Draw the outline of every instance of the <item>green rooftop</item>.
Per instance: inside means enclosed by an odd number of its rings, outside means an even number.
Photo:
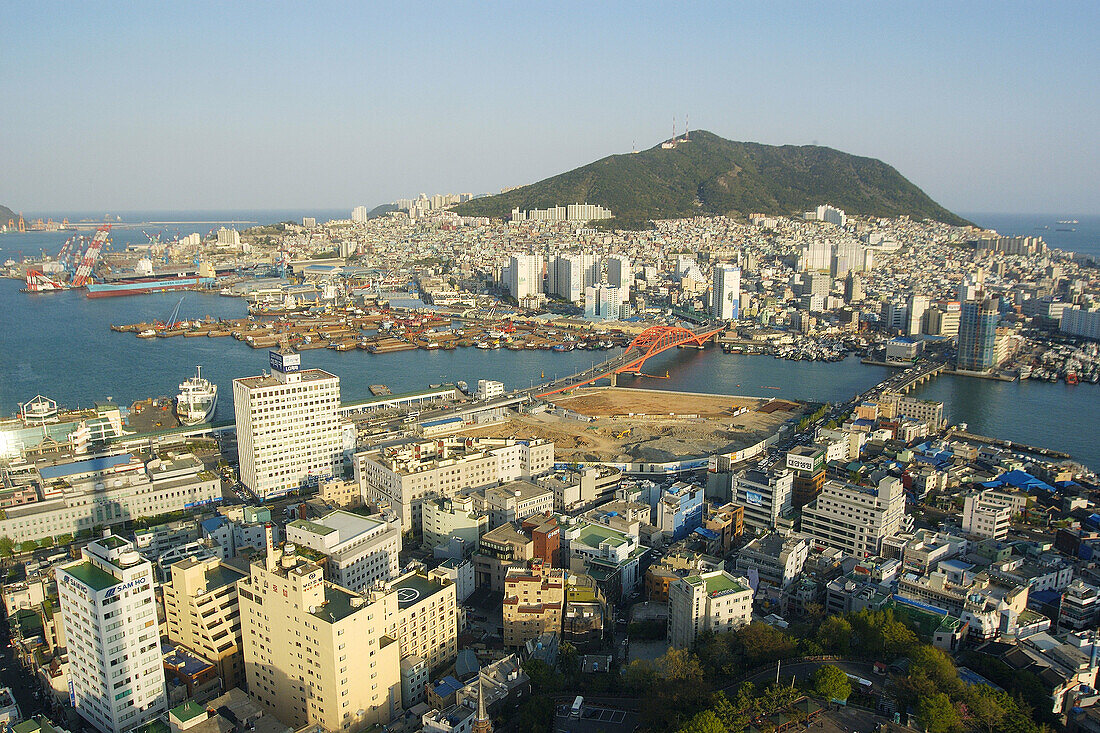
[[[88,561],[84,561],[62,569],[85,585],[96,591],[101,591],[120,583],[115,577]]]
[[[415,604],[442,590],[444,586],[440,583],[429,579],[424,576],[413,573],[402,578],[391,586],[397,589],[399,607],[403,609]]]
[[[10,730],[14,733],[58,733],[58,729],[53,726],[48,719],[41,715],[37,715],[32,718],[13,725]]]
[[[326,526],[309,520],[298,519],[291,522],[288,526],[300,529],[322,536],[338,531],[336,528]]]
[[[578,535],[578,540],[584,544],[595,547],[605,543],[611,546],[619,546],[627,542],[624,534],[608,527],[593,524],[589,524],[580,531]]]
[[[352,605],[352,599],[357,597],[337,587],[326,583],[324,589],[325,603],[312,612],[314,616],[330,624],[338,622],[361,609]]]
[[[193,701],[188,701],[178,706],[170,709],[169,714],[182,723],[185,723],[201,715],[206,715],[206,709]]]
[[[713,575],[709,575],[705,577],[697,575],[687,577],[686,582],[692,585],[696,585],[703,584],[708,594],[713,595],[728,592],[747,590],[744,586],[734,578],[729,576],[722,571]]]

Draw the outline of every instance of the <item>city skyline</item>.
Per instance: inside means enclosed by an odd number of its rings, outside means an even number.
[[[509,9],[491,14],[473,5],[405,7],[398,34],[364,8],[327,5],[262,14],[256,6],[168,8],[138,17],[117,6],[66,9],[62,19],[51,5],[10,8],[11,28],[50,28],[50,34],[16,33],[0,50],[6,104],[0,114],[7,141],[0,203],[25,211],[341,208],[382,203],[423,190],[489,192],[537,181],[614,153],[647,148],[689,125],[732,139],[778,144],[818,144],[885,161],[952,211],[1100,212],[1095,176],[1100,154],[1089,140],[1098,112],[1088,71],[1098,59],[1088,32],[1098,12],[1091,4],[1064,4],[1049,8],[983,4],[905,9],[836,5],[834,24],[796,4],[792,14],[714,5],[677,13],[655,6],[557,7],[553,10]]]

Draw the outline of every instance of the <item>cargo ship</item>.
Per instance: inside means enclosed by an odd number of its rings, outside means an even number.
[[[91,282],[87,284],[86,295],[91,298],[134,295],[211,286],[215,278],[194,276],[182,276],[184,277],[142,278],[129,279],[110,282]]]

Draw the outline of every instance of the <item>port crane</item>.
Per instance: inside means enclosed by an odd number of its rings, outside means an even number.
[[[88,282],[100,253],[109,235],[111,225],[108,223],[98,228],[89,245],[73,277],[71,287],[76,288],[84,287]]]

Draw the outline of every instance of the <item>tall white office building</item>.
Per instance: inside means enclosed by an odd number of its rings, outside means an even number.
[[[257,497],[263,500],[279,496],[298,488],[305,482],[317,480],[334,475],[342,459],[342,438],[338,415],[340,400],[339,377],[319,369],[300,370],[301,355],[269,351],[270,374],[234,380],[234,406],[241,482]]]
[[[712,314],[715,319],[726,321],[736,320],[739,315],[741,269],[730,265],[715,265],[713,274],[712,295]]]
[[[59,599],[71,664],[69,669],[70,703],[88,723],[104,733],[123,733],[161,716],[167,708],[152,564],[138,553],[132,543],[109,534],[87,544],[81,551],[81,559],[56,568]]]
[[[351,220],[354,222],[363,222],[367,221],[367,210],[365,206],[360,205],[353,208],[351,215]]]
[[[505,285],[512,297],[518,301],[529,296],[543,293],[542,280],[542,270],[543,260],[541,255],[518,254],[510,256],[509,263],[505,268],[503,280]]]
[[[879,482],[877,487],[860,486],[835,480],[826,481],[820,494],[802,509],[801,533],[811,536],[818,544],[841,550],[860,558],[879,554],[883,539],[909,528],[905,509],[905,491],[901,480],[887,476]]]

